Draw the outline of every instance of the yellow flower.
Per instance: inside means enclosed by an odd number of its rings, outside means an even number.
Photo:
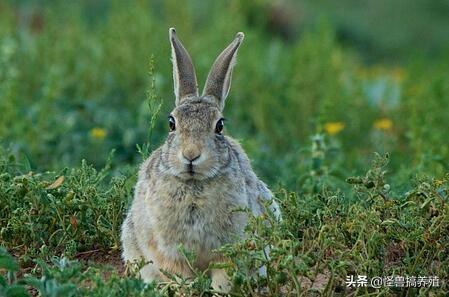
[[[385,118],[379,118],[381,119],[377,119],[373,124],[373,125],[375,129],[387,131],[392,129],[393,125],[393,123],[391,119]]]
[[[402,68],[398,67],[391,70],[391,74],[393,78],[396,82],[400,82],[403,81],[406,76],[406,71]]]
[[[107,131],[105,129],[97,127],[93,128],[92,128],[89,133],[91,137],[97,139],[101,140],[105,138],[107,133]]]
[[[332,135],[338,134],[340,132],[344,129],[345,125],[343,122],[328,122],[324,124],[324,129],[327,134]]]
[[[436,179],[435,178],[434,183],[436,186],[440,186],[444,184],[445,181],[441,179]]]

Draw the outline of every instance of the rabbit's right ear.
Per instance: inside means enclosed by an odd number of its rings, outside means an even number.
[[[174,87],[174,91],[176,98],[176,107],[180,104],[183,98],[187,96],[198,96],[198,89],[196,76],[194,67],[191,59],[189,55],[184,47],[176,36],[176,32],[174,28],[169,28],[169,37],[171,45],[172,55],[173,73]]]

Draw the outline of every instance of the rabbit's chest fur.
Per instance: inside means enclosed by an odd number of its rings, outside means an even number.
[[[246,222],[246,215],[241,211],[235,211],[235,208],[248,207],[244,178],[221,176],[219,178],[206,181],[199,181],[195,180],[183,181],[173,177],[159,178],[154,181],[152,187],[147,191],[146,204],[154,234],[159,243],[172,248],[182,244],[188,249],[201,253],[211,250],[231,241],[234,235],[242,233]]]

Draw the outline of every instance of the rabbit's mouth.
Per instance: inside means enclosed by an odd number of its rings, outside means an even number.
[[[217,166],[219,164],[215,164],[212,159],[208,158],[199,163],[196,161],[184,162],[175,164],[177,165],[172,172],[175,175],[184,180],[193,180],[191,179],[200,180],[207,179],[215,176],[218,171]]]
[[[195,171],[194,171],[192,162],[187,165],[188,167],[188,171],[187,171],[190,176],[194,176],[195,175]]]
[[[180,172],[181,176],[185,178],[186,179],[193,179],[200,178],[201,174],[200,173],[195,167],[196,166],[191,163],[190,164],[186,164],[185,170]]]
[[[187,180],[202,180],[208,178],[207,174],[206,174],[198,167],[192,164],[186,164],[186,166],[184,170],[180,172],[179,172],[178,176],[182,179]]]

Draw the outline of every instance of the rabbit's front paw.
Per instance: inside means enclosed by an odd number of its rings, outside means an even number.
[[[211,284],[212,288],[216,291],[221,293],[225,293],[225,294],[230,292],[232,287],[229,277],[223,269],[213,269],[211,272],[212,283]]]

